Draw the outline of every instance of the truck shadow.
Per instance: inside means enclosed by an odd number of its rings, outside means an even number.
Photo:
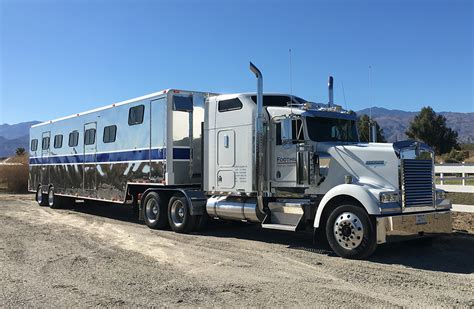
[[[419,269],[452,273],[469,274],[474,273],[474,235],[462,233],[454,233],[451,235],[442,236],[431,239],[421,239],[404,242],[384,244],[378,247],[377,251],[369,260],[375,262],[385,264],[396,264]]]
[[[143,224],[138,219],[138,214],[133,213],[131,204],[116,204],[106,203],[98,201],[94,201],[92,202],[77,202],[69,204],[66,208],[71,211],[102,217],[115,220],[138,224]]]
[[[376,263],[391,265],[403,265],[407,267],[418,269],[451,273],[470,274],[474,273],[474,234],[454,233],[451,235],[438,237],[431,240],[427,239],[413,240],[404,242],[379,245],[376,252],[367,260]],[[212,237],[233,238],[263,242],[270,244],[283,245],[292,250],[298,250],[337,257],[326,245],[313,244],[311,233],[303,232],[294,233],[283,231],[262,229],[259,225],[254,225],[241,222],[227,222],[216,220],[210,220],[204,229],[193,234]],[[76,212],[137,224],[143,224],[132,211],[131,205],[111,204],[97,202],[88,204],[77,203],[67,208]]]

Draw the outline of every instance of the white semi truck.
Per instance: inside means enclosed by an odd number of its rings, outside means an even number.
[[[258,93],[221,94],[171,89],[36,125],[31,128],[29,191],[35,192],[38,204],[57,208],[74,199],[95,200],[131,204],[150,228],[162,229],[169,227],[180,234],[195,231],[209,218],[244,221],[261,224],[262,228],[290,231],[313,230],[315,239],[327,241],[336,254],[346,258],[364,258],[373,253],[377,245],[389,241],[451,232],[451,205],[444,192],[435,188],[434,175],[434,153],[427,145],[416,141],[405,141],[394,143],[359,143],[355,115],[332,103],[332,78],[330,78],[329,104],[312,103],[292,95],[263,93],[263,78],[261,72],[251,63],[250,70],[257,76]]]

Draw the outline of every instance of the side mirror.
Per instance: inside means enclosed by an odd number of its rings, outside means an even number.
[[[290,118],[286,118],[281,121],[281,134],[282,144],[284,145],[291,144],[292,142],[292,121]]]

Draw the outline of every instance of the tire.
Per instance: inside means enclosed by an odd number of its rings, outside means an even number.
[[[162,201],[158,193],[154,192],[149,192],[145,197],[143,205],[144,209],[144,219],[145,223],[149,228],[156,229],[165,229],[168,225],[168,221],[166,213],[167,212],[167,208]]]
[[[376,231],[375,227],[367,213],[361,207],[349,204],[337,206],[330,214],[326,226],[326,233],[328,242],[333,251],[338,255],[344,258],[353,259],[362,259],[371,255],[375,250],[377,246],[376,239]]]
[[[50,186],[48,190],[47,199],[47,206],[48,206],[53,209],[58,209],[62,208],[63,204],[63,201],[61,197],[57,196],[54,192],[54,187],[52,186]]]
[[[37,189],[35,198],[39,206],[47,206],[46,200],[47,201],[46,197],[47,197],[46,195],[42,193],[41,188],[41,184]]]
[[[188,202],[186,198],[182,196],[173,196],[170,200],[168,206],[168,218],[170,226],[172,230],[178,233],[188,233],[192,231],[196,228],[197,220],[197,216],[191,216],[189,207]]]

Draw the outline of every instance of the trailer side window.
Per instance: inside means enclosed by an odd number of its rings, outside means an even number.
[[[92,129],[88,129],[85,131],[84,140],[84,144],[87,145],[91,145],[95,143],[95,141],[96,129],[90,128]]]
[[[79,132],[77,131],[72,131],[74,132],[70,132],[69,137],[69,141],[68,143],[69,147],[76,147],[78,144],[79,136]]]
[[[138,105],[140,106],[131,107],[129,110],[128,124],[131,126],[143,123],[144,111],[145,108],[144,105]]]
[[[223,100],[218,102],[218,111],[221,112],[225,112],[229,111],[238,110],[242,109],[242,102],[237,98],[233,98],[235,99]]]
[[[37,139],[33,139],[31,142],[31,146],[30,147],[31,151],[36,151],[37,149],[38,144],[38,140]]]
[[[42,149],[45,150],[49,149],[50,145],[50,137],[43,137],[42,142]]]
[[[110,126],[104,127],[103,138],[103,142],[106,143],[110,143],[115,142],[116,138],[117,125],[112,125]]]
[[[63,135],[55,135],[54,140],[54,148],[60,148],[62,147],[63,139]]]

